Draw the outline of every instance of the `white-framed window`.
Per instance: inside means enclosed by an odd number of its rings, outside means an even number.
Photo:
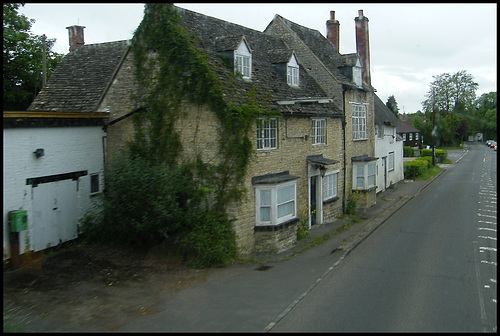
[[[355,83],[358,87],[362,87],[362,71],[361,66],[357,65],[359,64],[359,60],[358,63],[358,64],[352,68],[353,72],[353,79]]]
[[[407,134],[405,133],[401,134],[404,135],[402,137],[404,142],[405,141],[407,140]]]
[[[251,52],[246,44],[244,38],[242,42],[239,46],[238,49],[234,51],[234,68],[235,74],[241,74],[244,79],[250,79],[252,71],[252,56]]]
[[[367,122],[367,118],[366,113],[367,109],[365,104],[360,104],[354,103],[352,104],[353,110],[352,118],[353,136],[353,140],[358,140],[367,139],[367,127],[366,129]]]
[[[96,174],[90,174],[90,193],[93,194],[99,193],[100,189],[100,185],[99,174],[95,173]]]
[[[407,140],[412,141],[412,137],[413,133],[409,133],[409,139]]]
[[[299,67],[287,66],[287,81],[288,85],[295,87],[298,87],[299,85]]]
[[[339,169],[335,171],[326,174],[323,178],[323,201],[324,201],[337,197],[337,185]]]
[[[377,130],[377,134],[379,139],[383,139],[384,137],[384,131],[385,133],[384,126],[382,125],[378,125]]]
[[[259,118],[257,121],[257,149],[262,150],[276,149],[278,145],[278,122],[276,118]]]
[[[388,171],[390,171],[394,170],[394,152],[390,152],[388,156]]]
[[[293,87],[298,87],[299,85],[299,65],[294,54],[293,53],[287,65],[287,84]]]
[[[312,119],[312,137],[311,135],[313,145],[320,144],[326,144],[326,119]]]
[[[415,133],[415,140],[419,140],[419,133]]]
[[[375,186],[376,180],[376,161],[366,162],[367,163],[358,162],[353,165],[353,189],[359,189],[364,190]]]
[[[256,225],[277,225],[292,219],[296,218],[297,211],[296,210],[297,203],[296,198],[296,180],[282,183],[270,185],[260,185],[256,186]]]

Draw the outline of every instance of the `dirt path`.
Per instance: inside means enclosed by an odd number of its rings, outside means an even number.
[[[112,331],[133,316],[152,314],[160,310],[156,307],[160,299],[190,285],[204,281],[207,275],[215,270],[195,270],[181,264],[167,260],[158,249],[142,255],[110,247],[72,244],[51,252],[16,271],[4,271],[4,329],[7,315],[8,323],[25,331]]]

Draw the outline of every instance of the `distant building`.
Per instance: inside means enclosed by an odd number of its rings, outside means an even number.
[[[400,125],[396,127],[396,132],[403,140],[403,145],[406,146],[411,147],[415,147],[419,148],[422,142],[420,132],[419,130],[412,127],[410,122],[406,121],[402,121]]]

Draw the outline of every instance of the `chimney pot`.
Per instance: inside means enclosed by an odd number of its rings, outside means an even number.
[[[339,52],[339,48],[340,28],[340,23],[336,20],[335,19],[335,11],[330,11],[330,19],[326,21],[327,34],[327,38],[336,48],[337,52]]]

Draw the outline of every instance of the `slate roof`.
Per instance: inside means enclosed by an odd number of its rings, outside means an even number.
[[[357,58],[356,54],[343,55],[338,52],[333,44],[318,31],[314,29],[308,28],[295,23],[277,14],[276,17],[284,22],[309,48],[337,79],[342,84],[355,87],[355,85],[352,80],[345,76],[338,68],[345,66],[353,66],[350,64],[353,55]]]
[[[383,124],[391,126],[398,126],[402,123],[401,122],[394,114],[381,100],[375,93],[374,96],[374,100],[375,120],[375,124]]]
[[[280,38],[252,29],[174,6],[179,13],[184,28],[190,32],[196,42],[207,54],[207,60],[212,64],[212,68],[223,81],[235,71],[225,63],[219,53],[229,50],[234,50],[243,37],[252,51],[252,81],[234,80],[236,88],[226,89],[225,96],[228,101],[237,105],[244,102],[243,97],[257,87],[263,101],[271,96],[273,110],[289,114],[302,115],[341,116],[342,112],[333,103],[315,104],[301,104],[281,105],[276,102],[284,100],[311,100],[328,97],[311,76],[301,67],[300,72],[300,83],[298,88],[287,85],[286,73],[278,70],[278,65],[288,62],[293,52]],[[67,54],[54,71],[46,86],[38,95],[28,109],[30,111],[76,112],[95,112],[99,103],[115,72],[128,50],[129,40],[105,43],[84,45],[74,52]]]
[[[117,41],[106,43],[83,45],[75,51],[67,54],[52,74],[46,86],[42,89],[29,107],[28,111],[73,112],[95,112],[101,97],[109,83],[118,65],[121,61],[128,46],[128,41]]]
[[[322,104],[306,104],[280,105],[275,102],[282,100],[301,99],[311,100],[328,97],[316,82],[304,69],[300,68],[300,83],[298,88],[290,87],[287,83],[286,75],[278,71],[276,64],[288,62],[293,52],[280,38],[255,30],[215,18],[177,7],[176,8],[181,16],[183,27],[192,34],[200,47],[209,53],[209,61],[217,64],[222,65],[221,59],[217,52],[228,50],[234,50],[243,37],[252,51],[252,77],[250,83],[242,80],[236,82],[237,88],[240,92],[247,92],[252,89],[254,84],[268,90],[272,95],[273,109],[284,113],[318,115],[330,115],[334,114],[340,116],[341,112],[332,103]],[[212,68],[217,71],[220,78],[225,79],[228,74],[234,70],[225,66],[217,66]],[[240,95],[227,91],[226,96],[228,100],[237,103]]]
[[[400,125],[396,128],[396,133],[420,133],[420,130],[417,129],[411,126],[411,123],[402,121]]]

